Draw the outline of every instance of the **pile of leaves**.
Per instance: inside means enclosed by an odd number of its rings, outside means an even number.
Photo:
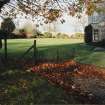
[[[72,60],[68,61],[66,61],[62,63],[46,63],[40,64],[32,68],[31,67],[31,71],[37,73],[43,77],[48,79],[48,81],[52,84],[57,85],[63,88],[67,93],[67,94],[72,95],[70,94],[75,95],[76,99],[83,103],[105,103],[105,69],[103,68],[99,68],[95,66],[86,64],[81,64],[76,62]]]

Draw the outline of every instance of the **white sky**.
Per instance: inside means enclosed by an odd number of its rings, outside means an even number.
[[[62,24],[58,21],[53,23],[54,24],[50,24],[50,28],[51,26],[54,31],[54,28],[52,27],[55,27],[55,32],[59,32],[70,33],[81,32],[82,31],[83,33],[83,26],[86,26],[88,22],[87,16],[83,14],[83,16],[80,22],[77,18],[71,16],[67,16],[65,13],[63,17],[66,21],[66,22]],[[22,28],[24,26],[25,22],[32,23],[32,21],[30,20],[25,21],[27,20],[23,18],[19,15],[17,20],[14,22],[20,27],[18,28]],[[49,29],[48,30],[49,23],[48,25],[44,25],[39,27],[39,30],[42,31],[48,31]],[[11,0],[12,2],[15,1],[16,3],[16,0]],[[1,22],[1,18],[0,20]]]
[[[84,31],[84,28],[82,28],[88,24],[88,19],[86,15],[83,15],[83,16],[80,21],[75,17],[64,15],[63,17],[66,21],[66,22],[62,24],[62,23],[58,21],[51,24],[50,25],[52,28],[52,30],[54,26],[55,28],[55,32],[60,32],[69,33],[82,32]],[[47,31],[48,29],[49,24],[47,25],[42,26],[41,25],[40,30]]]
[[[66,22],[62,24],[60,21],[54,22],[51,24],[50,24],[50,28],[56,32],[72,33],[79,32],[83,32],[83,25],[86,26],[88,22],[87,20],[88,20],[86,15],[83,15],[85,16],[81,19],[81,23],[77,18],[74,17],[65,15],[63,18],[67,21]],[[21,17],[22,18],[19,18],[15,21],[18,21],[15,23],[19,25],[19,28],[25,27],[24,26],[28,21],[28,23],[32,23],[32,21],[31,20],[27,20]],[[39,27],[40,32],[41,31],[49,31],[49,27],[48,29],[49,25],[49,24],[45,24]],[[0,20],[1,22],[1,18]]]

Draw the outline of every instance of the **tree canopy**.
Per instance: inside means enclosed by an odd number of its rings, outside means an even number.
[[[40,17],[40,19],[44,21],[44,23],[52,22],[57,20],[59,18],[62,23],[65,22],[62,18],[62,16],[65,12],[66,13],[69,15],[74,16],[78,16],[76,17],[80,18],[83,11],[85,11],[87,15],[91,15],[94,11],[96,8],[96,3],[102,2],[104,0],[13,0],[15,1],[11,0],[10,1],[9,3],[9,0],[2,0],[5,5],[6,2],[6,5],[1,9],[1,13],[3,16],[16,17],[17,14],[20,14],[26,17],[26,18],[31,16],[33,20],[34,20]]]
[[[9,2],[11,0],[0,0],[0,7],[1,9],[4,5],[5,4]]]
[[[4,19],[4,20],[1,24],[1,30],[9,33],[13,32],[15,28],[15,24],[13,22],[11,18],[8,18]]]

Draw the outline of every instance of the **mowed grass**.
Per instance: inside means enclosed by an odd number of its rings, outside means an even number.
[[[36,40],[37,50],[37,55],[38,59],[45,59],[54,60],[59,59],[57,60],[61,61],[69,59],[73,59],[81,63],[92,64],[99,66],[105,67],[105,52],[101,51],[103,52],[95,52],[94,49],[96,47],[89,46],[84,43],[83,39],[62,39],[50,38],[47,38],[43,39],[18,39],[8,40],[8,56],[10,57],[17,58],[21,58],[23,54],[27,51],[27,49],[33,45],[34,40]],[[32,58],[33,60],[33,49],[24,57],[27,58]],[[3,54],[3,48],[0,52]]]
[[[65,55],[68,59],[69,58],[68,54],[69,54],[69,56],[71,51],[72,53],[71,48],[74,49],[72,45],[70,48],[70,45],[83,42],[84,41],[80,39],[76,40],[78,39],[57,39],[53,38],[55,39],[46,38],[46,39],[18,39],[8,40],[8,56],[11,57],[16,57],[16,58],[20,57],[33,45],[34,41],[35,40],[36,40],[37,51],[37,53],[38,51],[37,56],[39,56],[44,59],[56,59],[57,54],[62,57],[63,57],[63,60]],[[26,56],[26,58],[31,57],[33,57],[33,49],[31,49],[29,53]],[[0,52],[3,54],[3,48]]]
[[[76,96],[69,95],[60,87],[53,84],[50,84],[47,79],[43,78],[36,74],[31,72],[27,72],[26,70],[22,70],[22,68],[16,68],[8,67],[11,65],[9,65],[2,69],[1,68],[0,66],[0,104],[3,105],[26,105],[45,104],[82,104],[76,98]],[[50,59],[55,59],[59,58],[59,61],[70,59],[73,59],[79,62],[84,63],[93,64],[99,66],[105,67],[105,52],[96,52],[94,51],[94,47],[84,44],[83,39],[12,39],[14,40],[8,40],[8,57],[13,58],[15,58],[21,61],[22,57],[21,59],[22,54],[26,52],[29,47],[33,45],[34,40],[38,41],[37,42],[38,58],[52,60]],[[27,58],[32,58],[29,60],[33,59],[33,50],[32,50],[24,57]],[[3,56],[3,50],[4,49],[0,50],[0,55]],[[57,58],[57,53],[60,56],[58,57]]]
[[[9,65],[5,67],[7,68],[0,69],[0,104],[3,105],[26,105],[45,104],[64,104],[75,103],[79,103],[75,98],[74,96],[70,95],[70,96],[60,87],[53,84],[50,84],[47,79],[43,78],[36,74],[31,72],[27,72],[26,70],[22,70],[22,68],[13,68]],[[65,53],[64,55],[69,54],[68,50],[72,49],[74,49],[69,46],[74,43],[74,44],[78,42],[79,43],[83,42],[80,40],[60,39],[35,39],[37,42],[38,53],[40,53],[40,55],[48,58],[51,59],[52,59],[54,55],[56,59],[56,56],[56,49],[60,49],[62,48]],[[30,46],[32,46],[34,39],[19,39],[17,40],[8,40],[8,56],[14,58],[18,59]],[[26,58],[31,57],[32,57],[33,53],[33,51],[32,51],[26,55]],[[0,52],[3,57],[3,48]],[[65,56],[61,56],[63,57]],[[20,58],[19,60],[21,60]],[[18,67],[18,64],[17,65]]]

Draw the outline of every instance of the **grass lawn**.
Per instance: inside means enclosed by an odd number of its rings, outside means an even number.
[[[62,104],[79,103],[74,97],[70,95],[68,96],[63,89],[59,87],[52,84],[49,84],[47,80],[43,78],[36,74],[22,70],[22,68],[11,68],[7,67],[5,68],[0,70],[0,104],[3,105],[25,105],[44,104]],[[39,57],[43,59],[56,59],[57,57],[57,53],[59,53],[59,59],[62,60],[73,59],[79,62],[83,63],[87,63],[105,67],[105,52],[94,52],[94,47],[90,46],[84,44],[82,39],[36,39],[37,40],[38,56]],[[12,40],[8,40],[8,51],[9,57],[18,58],[33,44],[33,40],[35,39],[14,39]],[[26,58],[31,57],[32,57],[33,51],[32,51],[26,55]],[[3,48],[0,52],[1,56],[3,56]]]
[[[37,43],[38,55],[37,55],[39,59],[49,59],[49,60],[51,59],[56,60],[57,58],[58,57],[60,61],[62,60],[73,59],[79,62],[89,64],[93,64],[99,66],[105,67],[105,52],[96,52],[94,51],[94,47],[90,46],[87,45],[83,43],[83,39],[53,39],[47,38],[45,39],[36,39]],[[8,55],[9,57],[18,58],[22,56],[25,51],[26,53],[26,50],[33,44],[33,40],[35,39],[15,39],[11,40],[8,40]],[[32,58],[33,56],[33,50],[32,50],[24,57],[27,58]],[[2,54],[3,52],[3,50],[0,51]]]

